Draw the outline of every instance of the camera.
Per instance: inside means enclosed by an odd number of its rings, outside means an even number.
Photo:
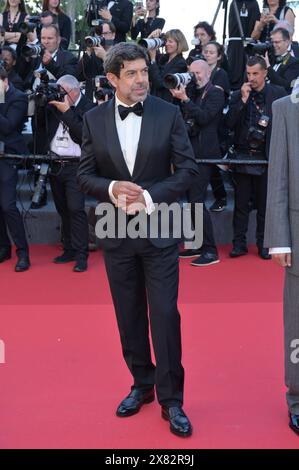
[[[268,52],[270,63],[273,58],[275,58],[275,51],[272,43],[268,41],[264,43],[252,41],[246,45],[245,50],[245,51],[248,56],[252,56],[256,55],[265,56],[266,52]]]
[[[168,89],[172,89],[179,88],[182,84],[185,88],[190,82],[195,81],[195,77],[193,73],[187,72],[186,73],[166,74],[164,77],[164,86]]]
[[[21,53],[24,57],[29,58],[35,58],[42,55],[44,51],[44,47],[40,44],[32,45],[34,44],[27,44],[22,47]]]
[[[97,47],[101,46],[104,47],[106,43],[105,39],[104,37],[95,35],[96,36],[89,36],[85,37],[84,42],[85,42],[85,46],[88,47],[92,48],[93,47]]]
[[[37,165],[37,170],[39,170],[39,173],[37,181],[34,189],[34,193],[32,199],[32,203],[36,204],[40,204],[43,198],[46,191],[47,178],[50,171],[50,169],[49,164],[43,163],[41,165]]]
[[[148,50],[150,50],[158,48],[163,47],[166,45],[166,41],[165,37],[161,36],[160,38],[149,38],[151,39],[144,38],[139,40],[138,43],[141,46],[147,49]]]
[[[19,30],[21,34],[27,34],[34,31],[35,29],[41,25],[41,23],[40,16],[30,16],[26,22],[24,22],[20,23]]]
[[[109,7],[108,6],[109,1],[107,0],[96,0],[94,1],[95,7],[98,11],[99,10]]]
[[[108,96],[108,100],[109,99],[113,98],[114,94],[114,90],[106,76],[100,75],[94,77],[94,96],[97,101],[104,101],[106,96]]]
[[[46,69],[39,69],[35,71],[35,75],[41,79],[41,83],[36,89],[34,95],[35,102],[37,106],[42,107],[47,105],[51,101],[57,101],[64,102],[64,97],[68,94],[62,87],[62,86],[56,83],[49,83],[49,78]]]
[[[266,140],[266,133],[270,118],[266,115],[261,115],[261,116],[258,122],[257,126],[251,126],[249,129],[247,137],[247,141],[251,150],[262,150]]]

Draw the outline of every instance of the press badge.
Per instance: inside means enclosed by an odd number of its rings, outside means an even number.
[[[56,141],[56,143],[57,147],[64,148],[68,148],[69,146],[69,138],[66,136],[57,136]]]

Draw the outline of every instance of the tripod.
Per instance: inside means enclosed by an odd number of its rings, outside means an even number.
[[[227,23],[228,11],[228,0],[219,0],[219,3],[216,10],[213,21],[212,22],[212,27],[214,28],[221,6],[222,6],[225,11],[224,14],[223,35],[223,45],[225,44],[226,36]],[[240,18],[238,7],[236,3],[236,0],[232,0],[232,4],[234,8],[236,18],[240,35],[241,38],[244,43],[246,42],[246,39]]]

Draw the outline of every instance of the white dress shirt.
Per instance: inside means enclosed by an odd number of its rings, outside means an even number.
[[[60,122],[55,135],[52,140],[50,144],[50,150],[55,153],[61,157],[81,157],[81,147],[71,139],[68,128],[61,120]],[[81,100],[81,93],[77,100],[74,104],[75,108]]]
[[[118,104],[127,107],[129,106],[122,102],[121,103],[116,94],[115,99],[115,119],[117,131],[122,152],[129,171],[132,176],[136,159],[136,158],[141,129],[142,120],[142,116],[138,116],[132,112],[123,120],[120,117],[118,109]],[[155,209],[152,199],[148,191],[144,190],[143,194],[146,204],[145,212],[150,215]],[[113,194],[113,187],[116,181],[112,181],[109,186],[109,194],[110,198],[115,205],[116,200]],[[130,106],[134,106],[134,104]]]

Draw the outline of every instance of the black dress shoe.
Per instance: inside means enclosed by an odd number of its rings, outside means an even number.
[[[57,264],[62,264],[67,263],[73,261],[75,261],[75,256],[73,252],[64,251],[62,255],[58,256],[57,257],[53,259],[53,262]]]
[[[289,426],[298,436],[299,434],[299,415],[297,415],[289,413],[290,423],[289,421]]]
[[[130,393],[120,404],[117,409],[116,414],[119,417],[128,417],[133,415],[139,412],[143,404],[147,404],[153,402],[155,398],[154,388],[146,391],[139,390],[141,389],[134,388]]]
[[[23,272],[28,270],[30,266],[30,261],[28,255],[23,255],[18,257],[18,260],[15,266],[15,272]]]
[[[249,252],[248,251],[247,247],[240,247],[234,246],[229,255],[232,258],[234,258],[245,255]]]
[[[258,254],[262,259],[266,260],[270,260],[272,258],[270,254],[269,255],[269,250],[266,248],[258,248]]]
[[[0,263],[1,263],[5,261],[10,259],[11,257],[11,249],[7,248],[1,248],[0,251]]]
[[[170,431],[174,434],[180,437],[187,437],[191,436],[192,432],[192,426],[188,418],[184,412],[181,407],[177,406],[178,407],[168,407],[162,406],[162,418],[170,422]]]
[[[88,267],[87,260],[86,258],[81,258],[77,259],[76,263],[73,269],[74,272],[84,272],[86,271]]]

